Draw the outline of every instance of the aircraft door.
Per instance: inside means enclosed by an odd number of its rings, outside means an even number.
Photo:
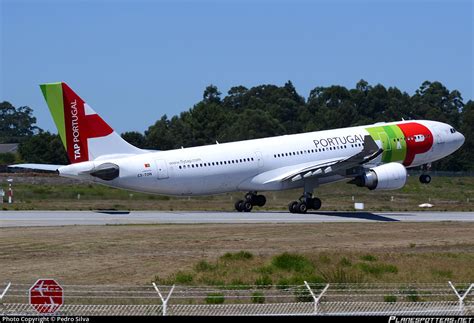
[[[444,144],[445,141],[443,135],[442,130],[438,128],[435,133],[436,133],[436,139],[438,140],[436,140],[438,144]]]
[[[259,168],[262,168],[264,166],[264,162],[262,154],[260,151],[256,151],[255,153]]]
[[[155,160],[155,161],[157,168],[157,173],[158,179],[165,179],[169,177],[166,162],[165,160]]]
[[[390,140],[387,134],[388,133],[383,132],[379,132],[378,134],[382,144],[382,149],[383,147],[384,151],[389,151],[392,149]]]

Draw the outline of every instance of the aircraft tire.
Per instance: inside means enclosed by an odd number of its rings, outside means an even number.
[[[289,208],[290,213],[298,213],[297,208],[297,206],[299,202],[295,201],[291,201],[293,202],[290,202],[288,206]]]
[[[312,206],[311,208],[315,210],[319,210],[321,207],[322,203],[320,199],[318,198],[313,198],[312,201]]]
[[[235,209],[239,212],[243,212],[243,207],[244,201],[242,200],[240,200],[236,202],[235,205]]]
[[[252,193],[247,193],[245,196],[245,201],[247,201],[251,203],[252,205],[256,205],[256,197],[258,196]]]
[[[256,201],[255,205],[261,207],[263,207],[266,203],[266,197],[263,195],[257,195],[255,199]]]
[[[297,203],[297,204],[296,208],[298,212],[296,213],[300,213],[303,214],[307,212],[308,208],[307,204],[304,202],[301,202]]]
[[[421,175],[420,175],[419,179],[421,183],[425,184],[429,184],[431,181],[431,176],[427,174],[423,174]]]
[[[242,208],[243,212],[249,212],[251,211],[253,207],[252,203],[248,201],[244,201],[242,205]]]

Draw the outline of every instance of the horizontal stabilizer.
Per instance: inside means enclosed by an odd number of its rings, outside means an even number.
[[[57,172],[59,168],[64,166],[65,165],[61,165],[41,164],[16,164],[14,165],[9,165],[8,168],[12,168],[27,169],[45,171],[53,172]]]

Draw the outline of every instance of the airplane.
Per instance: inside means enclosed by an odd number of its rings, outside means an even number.
[[[304,213],[321,208],[322,201],[313,195],[315,189],[322,185],[345,180],[350,184],[374,190],[393,190],[402,188],[407,182],[407,168],[422,166],[421,183],[431,183],[431,176],[427,173],[431,163],[452,154],[462,146],[466,138],[449,124],[426,120],[407,120],[273,137],[163,151],[153,151],[140,149],[128,143],[64,82],[41,84],[41,89],[56,125],[70,161],[70,165],[19,164],[10,166],[55,172],[60,176],[93,182],[117,188],[162,195],[183,196],[206,195],[240,191],[246,191],[245,197],[235,202],[235,209],[240,212],[249,212],[256,206],[261,207],[266,204],[266,197],[258,192],[286,190],[300,188],[303,192],[300,198],[289,203],[288,208],[291,213]]]

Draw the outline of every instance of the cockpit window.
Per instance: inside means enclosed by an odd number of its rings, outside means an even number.
[[[452,129],[451,127],[450,132],[454,134],[455,132],[456,134],[456,131],[453,127]]]

